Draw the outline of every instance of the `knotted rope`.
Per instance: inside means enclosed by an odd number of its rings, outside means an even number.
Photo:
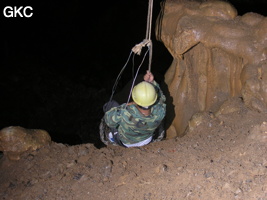
[[[140,65],[139,66],[135,75],[133,79],[133,81],[129,95],[128,100],[125,107],[126,109],[126,107],[129,102],[130,98],[134,85],[136,79],[140,68],[142,65],[149,50],[149,63],[148,70],[151,71],[152,53],[152,46],[151,35],[152,19],[153,1],[154,0],[149,0],[148,13],[147,18],[146,37],[141,43],[135,45],[132,49],[129,56],[127,61],[121,70],[113,86],[112,91],[109,102],[113,99],[113,96],[115,92],[116,88],[120,78],[121,78],[122,73],[125,69],[127,65],[132,54],[133,53],[140,55],[141,53],[142,48],[146,46],[148,47],[148,49],[145,54]]]
[[[148,70],[151,71],[152,53],[152,45],[151,36],[152,18],[153,4],[153,0],[149,0],[148,12],[147,19],[146,36],[146,37],[141,43],[137,44],[132,48],[132,52],[139,55],[141,54],[141,51],[143,47],[147,46],[149,50],[149,63]]]

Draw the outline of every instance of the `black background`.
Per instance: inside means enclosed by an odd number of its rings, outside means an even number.
[[[9,126],[22,126],[26,128],[34,128],[47,130],[50,134],[53,141],[66,143],[71,145],[90,142],[99,147],[98,130],[99,122],[103,114],[102,106],[109,98],[111,90],[117,76],[124,65],[133,46],[145,39],[148,1],[144,0],[122,0],[118,1],[71,1],[65,2],[43,1],[1,1],[1,10],[6,6],[32,6],[34,15],[30,18],[5,18],[1,11],[2,52],[1,58],[0,81],[1,98],[0,109],[0,129]],[[163,76],[166,70],[171,64],[172,58],[162,43],[156,40],[152,31],[153,51],[152,71],[159,82],[163,80]],[[239,15],[249,12],[256,12],[266,16],[266,1],[239,1],[230,1],[237,9]],[[132,63],[129,63],[118,85],[118,91],[133,77]],[[154,0],[153,13],[153,31],[155,21],[160,10],[160,0]],[[143,54],[135,57],[136,66],[138,66],[145,51],[143,49]],[[147,68],[147,58],[141,69],[140,74],[145,72]]]

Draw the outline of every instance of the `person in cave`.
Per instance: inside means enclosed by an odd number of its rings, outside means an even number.
[[[154,80],[154,76],[149,70],[143,77],[144,80],[138,84],[133,88],[132,95],[133,102],[125,103],[120,105],[114,100],[109,102],[104,105],[103,109],[105,113],[102,121],[108,126],[109,130],[102,134],[101,140],[106,144],[110,144],[122,146],[127,147],[138,147],[143,146],[155,141],[160,141],[164,136],[165,131],[163,127],[163,122],[166,112],[166,106],[165,101],[166,99],[158,83]]]

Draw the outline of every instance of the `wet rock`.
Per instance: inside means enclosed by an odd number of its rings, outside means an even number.
[[[16,126],[11,126],[6,128],[5,128],[0,131],[0,151],[4,152],[4,155],[8,155],[6,156],[11,160],[19,160],[21,154],[27,151],[34,151],[46,145],[50,144],[51,140],[51,138],[49,134],[45,130],[35,129],[26,129],[22,127]]]
[[[202,112],[209,112],[221,114],[235,112],[239,110],[235,106],[224,106],[219,110],[222,104],[230,98],[242,98],[245,105],[260,112],[267,112],[267,18],[258,14],[248,13],[243,16],[238,16],[236,10],[230,3],[223,1],[205,1],[167,0],[162,9],[163,14],[159,16],[157,26],[157,38],[162,41],[170,53],[173,57],[173,62],[165,75],[165,83],[167,84],[170,96],[167,100],[174,106],[167,106],[167,112],[176,114],[171,118],[166,117],[166,123],[171,124],[166,132],[167,138],[171,138],[184,135],[189,121],[194,114]],[[201,122],[201,117],[193,121],[194,126]]]

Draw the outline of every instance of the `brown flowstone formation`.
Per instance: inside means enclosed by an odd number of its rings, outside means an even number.
[[[168,104],[166,121],[168,125],[167,138],[171,138],[184,135],[192,116],[198,113],[205,112],[218,113],[222,104],[230,98],[240,98],[244,100],[245,105],[260,112],[267,112],[267,18],[261,15],[254,13],[247,13],[242,16],[238,16],[236,9],[228,2],[220,1],[212,1],[166,0],[162,6],[162,11],[157,20],[156,34],[158,39],[162,41],[170,53],[173,57],[173,61],[165,75],[165,83],[167,84],[170,95],[168,99]]]

